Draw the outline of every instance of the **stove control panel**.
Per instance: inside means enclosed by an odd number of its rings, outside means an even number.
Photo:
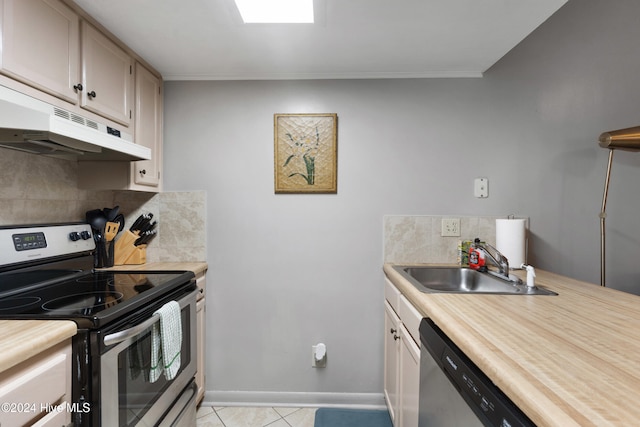
[[[87,240],[91,238],[91,233],[88,231],[84,230],[80,232],[76,231],[72,231],[69,235],[69,239],[74,242],[75,242],[81,239],[83,240]]]
[[[12,237],[15,249],[18,251],[29,250],[36,250],[42,248],[46,248],[47,244],[44,232],[33,232],[29,233],[14,234]]]
[[[69,223],[65,224],[22,226],[0,226],[0,266],[15,264],[23,262],[62,256],[95,250],[95,243],[91,231],[90,225],[85,223]]]

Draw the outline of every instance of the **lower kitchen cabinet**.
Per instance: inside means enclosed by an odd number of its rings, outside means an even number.
[[[418,427],[419,393],[420,359],[420,349],[403,324],[400,328],[400,340],[401,344],[399,366],[400,364],[399,375],[400,393],[401,399],[399,407],[400,413],[400,419],[402,427]]]
[[[69,410],[71,398],[71,341],[67,340],[5,371],[0,374],[0,400],[3,404],[3,408],[0,414],[0,426],[14,426],[29,425],[43,427],[49,427],[67,425],[71,423],[71,411]]]
[[[196,374],[197,394],[196,401],[198,405],[204,399],[206,379],[205,372],[206,371],[205,362],[206,334],[206,306],[205,302],[206,286],[206,270],[196,276],[196,282],[199,291],[197,299],[196,309],[197,347],[197,369]]]
[[[385,349],[384,366],[384,392],[388,408],[394,427],[418,427],[418,420],[420,352],[419,341],[419,324],[422,317],[418,311],[410,304],[390,282],[385,280],[385,334],[384,345]]]
[[[398,340],[400,339],[399,330],[400,320],[389,303],[385,301],[385,326],[384,347],[385,351],[384,362],[384,394],[387,404],[390,416],[395,426],[398,427],[399,415],[398,407],[399,401],[399,362],[400,344]]]

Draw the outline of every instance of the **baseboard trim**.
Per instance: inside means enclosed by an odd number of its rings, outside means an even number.
[[[383,393],[315,393],[293,392],[264,392],[242,391],[206,391],[203,401],[200,406],[252,406],[285,407],[335,407],[369,409],[386,409]]]

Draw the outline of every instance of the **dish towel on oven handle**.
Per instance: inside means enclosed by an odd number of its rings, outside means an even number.
[[[182,332],[181,317],[181,310],[179,304],[175,301],[170,301],[153,313],[159,315],[159,322],[154,323],[152,329],[151,356],[151,367],[149,377],[149,381],[153,383],[158,380],[163,371],[167,380],[174,379],[180,367],[181,363]]]

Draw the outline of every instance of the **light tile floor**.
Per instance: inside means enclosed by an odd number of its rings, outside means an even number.
[[[262,407],[215,407],[201,406],[197,412],[197,427],[307,427],[314,427],[315,414],[316,408]]]

